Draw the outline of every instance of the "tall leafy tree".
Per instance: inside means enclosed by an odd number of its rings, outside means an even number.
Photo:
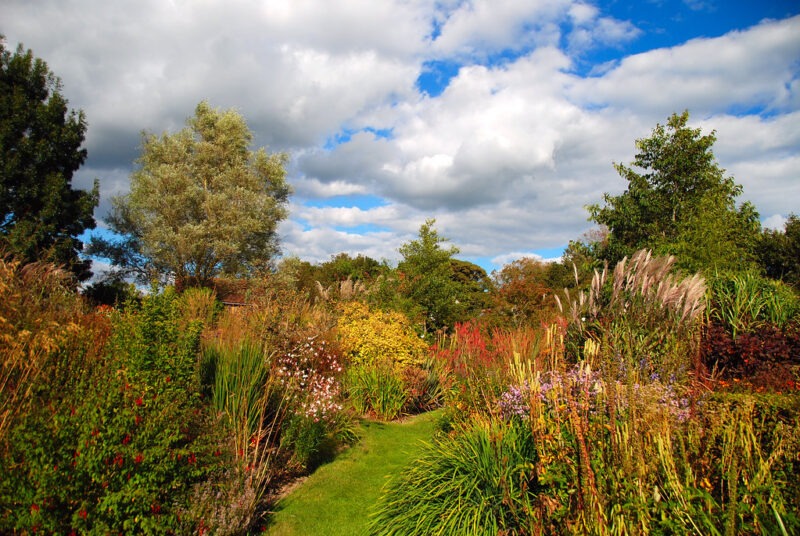
[[[736,206],[736,199],[743,190],[718,164],[712,150],[716,137],[714,133],[703,135],[700,129],[688,128],[689,112],[669,116],[666,126],[657,125],[650,137],[636,141],[637,153],[631,166],[615,164],[616,171],[628,182],[628,189],[619,196],[604,195],[605,206],[593,205],[589,207],[592,220],[608,227],[610,234],[600,256],[613,263],[641,248],[650,248],[660,254],[675,254],[683,268],[695,270],[713,268],[737,268],[755,261],[754,251],[760,228],[757,211],[749,202]]]
[[[144,280],[170,276],[185,284],[207,285],[216,275],[247,276],[266,268],[278,251],[277,225],[289,215],[286,206],[291,189],[285,179],[286,155],[281,153],[268,154],[263,148],[256,151],[249,150],[253,137],[243,117],[233,110],[221,111],[214,109],[206,102],[200,102],[186,128],[174,134],[144,135],[142,154],[132,175],[130,193],[113,199],[113,208],[108,220],[110,227],[124,239],[118,240],[93,239],[91,252],[108,257],[123,270]]]
[[[403,294],[416,306],[424,319],[424,331],[428,333],[451,326],[455,321],[460,320],[460,313],[463,309],[462,285],[455,279],[452,267],[452,257],[460,251],[454,246],[446,246],[448,239],[439,235],[438,231],[434,228],[435,219],[429,219],[420,227],[418,238],[403,244],[398,250],[403,258],[399,264],[397,270],[401,277]]]
[[[492,280],[483,268],[473,263],[458,259],[450,259],[451,277],[460,287],[459,292],[459,301],[463,315],[470,318],[478,317],[483,311],[491,306],[491,292],[493,288]]]
[[[72,176],[84,162],[87,152],[82,148],[86,127],[83,111],[68,110],[67,101],[62,95],[60,81],[48,68],[47,64],[19,45],[15,53],[7,50],[0,35],[0,247],[26,261],[45,260],[65,266],[83,281],[91,275],[89,260],[81,259],[82,244],[77,238],[83,231],[95,227],[93,212],[99,201],[99,188],[96,180],[92,191],[77,190],[72,187]]]

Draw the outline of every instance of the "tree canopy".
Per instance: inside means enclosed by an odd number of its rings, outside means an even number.
[[[749,202],[736,206],[736,199],[743,190],[720,168],[712,151],[716,133],[702,135],[701,130],[688,127],[689,112],[670,116],[665,127],[658,123],[650,137],[636,141],[637,153],[631,166],[615,164],[616,171],[628,182],[628,189],[619,196],[604,194],[605,206],[595,205],[588,207],[593,221],[608,227],[610,234],[600,253],[602,258],[613,263],[641,248],[650,248],[657,254],[675,254],[683,267],[692,270],[740,267],[755,260],[754,249],[760,228],[757,211]]]
[[[72,187],[73,175],[85,161],[88,152],[82,148],[86,127],[83,111],[67,110],[67,100],[62,96],[60,81],[48,68],[47,64],[20,45],[14,53],[6,49],[0,37],[0,247],[27,262],[42,260],[65,266],[81,281],[90,277],[90,261],[79,258],[83,243],[77,238],[84,230],[96,227],[93,212],[99,201],[99,188],[96,180],[92,191],[77,190]]]
[[[556,303],[553,296],[564,288],[574,284],[572,270],[567,268],[565,264],[545,261],[527,257],[523,257],[503,266],[500,271],[492,272],[495,285],[494,301],[496,315],[517,328],[521,325],[541,322],[544,316],[555,307]]]
[[[144,133],[142,154],[132,175],[130,193],[113,199],[113,208],[108,220],[110,227],[124,239],[117,241],[93,238],[92,253],[110,257],[113,263],[126,272],[147,280],[168,275],[183,283],[204,285],[217,275],[246,276],[268,267],[270,261],[278,252],[277,225],[289,215],[286,206],[291,189],[285,179],[285,167],[288,157],[282,153],[268,154],[263,148],[256,151],[249,150],[253,137],[243,117],[233,110],[224,111],[214,110],[207,102],[201,102],[183,130],[173,134],[153,135]]]
[[[460,297],[461,286],[454,276],[451,259],[460,251],[455,246],[445,247],[448,239],[439,235],[434,227],[436,219],[429,219],[420,227],[418,238],[402,245],[398,250],[403,258],[396,269],[401,275],[403,292],[420,310],[425,319],[425,331],[430,332],[450,326],[461,317],[459,312],[463,307]]]
[[[767,276],[772,278],[781,280],[794,286],[795,290],[800,290],[800,217],[795,214],[791,214],[785,224],[783,231],[765,229],[757,247],[760,262]]]

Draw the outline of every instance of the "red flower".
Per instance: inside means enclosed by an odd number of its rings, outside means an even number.
[[[136,406],[142,406],[143,404],[143,399],[140,395],[140,397],[136,398],[135,402]]]
[[[136,455],[134,462],[137,464],[141,463],[143,460],[143,455],[140,453]]]
[[[194,464],[196,461],[196,457],[194,453],[191,453],[188,459],[188,463],[190,464]]]
[[[138,425],[142,421],[142,417],[137,414],[135,417],[135,424]]]
[[[126,434],[123,439],[122,442],[123,445],[125,445],[129,443],[131,439],[129,434]]]
[[[37,512],[41,509],[40,508],[37,503],[33,503],[31,506],[31,512]]]
[[[85,520],[86,519],[88,514],[86,510],[84,509],[83,509],[79,511],[79,516],[83,519]]]

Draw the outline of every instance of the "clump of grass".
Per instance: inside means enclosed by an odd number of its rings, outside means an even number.
[[[532,526],[534,510],[533,500],[539,487],[535,477],[536,448],[530,428],[521,421],[504,422],[491,418],[477,418],[456,434],[440,438],[397,478],[389,482],[371,517],[369,534],[382,536],[416,534],[461,534],[465,535],[528,534]]]
[[[703,316],[706,306],[706,285],[702,276],[681,277],[671,272],[675,262],[674,257],[653,257],[648,250],[639,250],[629,260],[625,258],[617,264],[609,282],[607,269],[595,272],[588,292],[581,292],[573,298],[565,289],[566,306],[557,298],[559,306],[568,316],[570,323],[568,330],[568,350],[574,362],[589,357],[596,358],[593,364],[612,376],[624,376],[635,382],[652,375],[675,381],[683,381],[700,366],[700,339]],[[599,344],[600,351],[588,356],[583,353],[584,342],[591,339]]]
[[[15,417],[24,413],[31,398],[31,390],[52,356],[79,330],[77,323],[84,312],[84,305],[71,288],[74,282],[67,273],[53,265],[42,263],[23,264],[17,259],[0,255],[0,445]]]
[[[773,325],[782,330],[800,314],[800,300],[790,287],[778,281],[772,281],[752,272],[743,273],[718,273],[712,278],[710,291],[712,307],[709,312],[710,318],[725,326],[731,333],[734,339],[739,335],[766,325]]]
[[[246,339],[237,344],[209,344],[204,352],[202,367],[206,381],[211,381],[211,404],[221,418],[221,423],[232,434],[233,463],[231,469],[216,482],[205,483],[196,489],[196,505],[190,514],[204,522],[204,528],[214,533],[242,533],[258,519],[257,513],[273,481],[283,470],[281,462],[287,457],[280,447],[280,436],[284,422],[288,419],[290,400],[279,380],[270,374],[270,356],[261,344]]]
[[[401,376],[391,364],[377,363],[371,363],[351,366],[346,373],[345,382],[348,397],[357,413],[363,415],[369,414],[383,420],[389,421],[395,419],[401,415],[406,404],[408,396],[405,385]]]

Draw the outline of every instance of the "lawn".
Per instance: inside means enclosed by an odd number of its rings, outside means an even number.
[[[430,441],[434,434],[440,412],[431,412],[398,422],[384,423],[367,420],[361,422],[359,442],[338,456],[334,461],[319,468],[277,504],[266,533],[275,536],[302,535],[344,535],[351,536],[363,533],[367,524],[369,510],[376,501],[387,478],[398,473],[400,469],[414,460],[422,450],[424,443]]]

